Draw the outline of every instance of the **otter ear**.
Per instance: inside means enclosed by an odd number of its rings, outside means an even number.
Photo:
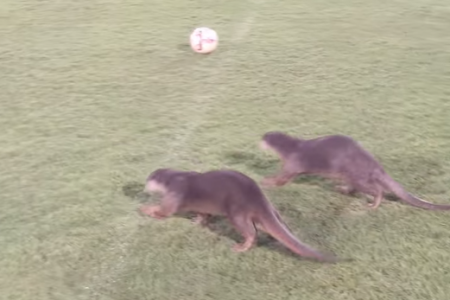
[[[153,172],[149,174],[146,179],[147,182],[151,180],[154,176],[154,172]]]
[[[151,179],[156,177],[163,172],[164,172],[165,169],[161,168],[159,168],[155,170],[150,173],[147,178],[147,181],[151,180]]]
[[[264,133],[261,138],[262,141],[263,139],[263,141],[268,139],[269,137],[274,135],[275,134],[277,133],[274,131],[267,131],[269,132]]]

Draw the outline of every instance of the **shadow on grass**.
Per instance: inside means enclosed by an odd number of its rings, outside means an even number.
[[[242,243],[244,240],[242,236],[237,232],[226,217],[220,216],[212,216],[205,227],[216,235],[224,237],[233,241],[236,243]],[[297,210],[293,205],[287,204],[277,206],[284,222],[289,218],[285,216],[290,215],[289,219],[294,218],[302,218],[304,223],[308,224],[314,221],[315,227],[320,226],[319,232],[324,232],[333,226],[327,222],[331,219],[327,215],[321,214],[321,220],[317,220],[317,217],[306,218],[303,213]],[[257,229],[258,234],[256,247],[265,247],[271,250],[297,259],[308,260],[308,258],[300,257],[274,238],[261,230]],[[323,234],[313,233],[307,235],[315,240],[321,240],[320,244],[327,246],[326,238],[324,238]],[[178,215],[175,217],[191,220],[195,217],[195,214],[188,214]],[[315,247],[311,245],[307,245],[314,248],[318,251],[324,254],[331,255],[331,253],[326,251],[320,250],[321,247]],[[291,221],[291,226],[287,224],[289,230],[295,235],[291,229],[292,225]],[[298,235],[297,238],[300,242],[305,243]],[[332,214],[335,213],[331,211]]]
[[[252,170],[259,175],[263,177],[275,175],[279,170],[281,166],[278,158],[269,157],[271,158],[264,159],[253,153],[247,152],[231,151],[225,154],[225,158],[229,164],[237,164],[244,165]],[[329,189],[333,189],[334,185],[330,181],[323,178],[319,176],[309,175],[302,175],[304,176],[299,176],[294,179],[291,184],[306,184],[310,185],[319,186]]]
[[[177,45],[177,49],[181,51],[191,51],[190,44],[188,43],[181,43]]]
[[[212,53],[206,54],[204,54],[200,56],[196,55],[201,59],[203,59],[214,53],[224,53],[228,52],[232,49],[231,47],[227,47],[223,45],[221,47]],[[196,54],[195,53],[191,48],[190,44],[186,42],[187,43],[181,43],[176,46],[177,49],[184,52],[188,52]]]
[[[144,190],[145,185],[141,183],[137,182],[130,182],[122,186],[122,191],[124,195],[134,201],[136,201],[140,203],[144,203],[148,201],[151,198],[149,194],[145,193]]]
[[[278,159],[273,157],[266,159],[262,158],[256,154],[251,152],[234,151],[230,151],[225,153],[224,158],[226,162],[232,165],[244,165],[251,169],[261,176],[264,176],[271,172],[275,172],[279,166],[280,163]]]

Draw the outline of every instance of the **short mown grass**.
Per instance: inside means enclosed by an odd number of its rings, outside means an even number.
[[[261,233],[258,247],[238,255],[229,248],[240,238],[226,221],[218,219],[211,230],[198,227],[182,217],[158,221],[138,215],[136,209],[147,199],[140,194],[147,174],[159,167],[202,170],[225,168],[240,170],[257,180],[276,171],[279,161],[256,148],[262,133],[276,129],[308,138],[337,133],[352,135],[379,159],[391,175],[413,193],[436,203],[450,203],[450,2],[442,0],[393,1],[351,0],[345,2],[281,0],[214,1],[210,0],[164,1],[59,1],[3,0],[0,4],[0,230],[0,294],[2,299],[33,300],[67,299],[162,300],[244,299],[449,300],[450,291],[450,214],[425,211],[387,200],[377,211],[370,211],[363,197],[346,197],[334,192],[329,182],[318,178],[299,178],[295,183],[266,193],[295,234],[303,241],[319,249],[354,261],[331,265],[296,258],[280,244]],[[215,53],[206,56],[194,54],[187,45],[188,34],[197,26],[209,26],[218,32],[221,44]]]

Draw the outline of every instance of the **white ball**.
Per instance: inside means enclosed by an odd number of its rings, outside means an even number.
[[[209,28],[203,27],[199,27],[192,32],[190,36],[190,43],[191,47],[195,52],[204,54],[213,52],[217,48],[218,42],[218,37],[217,33],[213,30]]]

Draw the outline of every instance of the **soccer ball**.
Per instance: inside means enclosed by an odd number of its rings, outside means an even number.
[[[199,27],[192,32],[190,36],[190,43],[191,47],[195,52],[205,54],[213,52],[217,48],[218,42],[218,38],[217,33],[213,30],[209,28],[203,27]]]

